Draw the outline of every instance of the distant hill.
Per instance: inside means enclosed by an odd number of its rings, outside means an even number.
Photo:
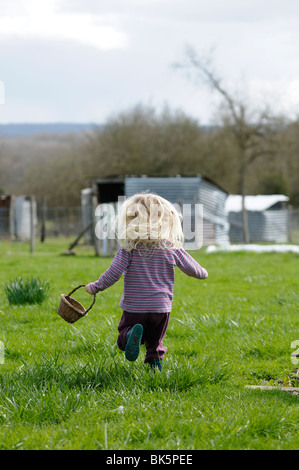
[[[101,127],[101,126],[91,123],[90,124],[86,123],[17,123],[13,124],[0,124],[0,136],[7,137],[24,136],[28,136],[33,134],[58,133],[77,133],[91,130],[95,127]]]
[[[27,136],[41,134],[57,134],[78,133],[91,130],[97,128],[103,129],[105,125],[93,123],[58,123],[22,123],[0,124],[0,136],[7,137]],[[202,130],[208,132],[216,128],[212,126],[205,126],[200,126]]]

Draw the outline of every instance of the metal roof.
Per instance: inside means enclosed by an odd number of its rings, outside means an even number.
[[[261,212],[267,210],[275,204],[279,202],[286,202],[290,199],[287,196],[279,194],[274,195],[245,195],[245,206],[246,210],[251,211],[256,211]],[[229,195],[226,200],[225,209],[226,213],[233,212],[240,212],[242,209],[242,195]]]

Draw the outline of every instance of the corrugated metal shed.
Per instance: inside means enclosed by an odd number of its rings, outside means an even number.
[[[187,204],[193,204],[198,194],[199,186],[201,179],[197,177],[184,178],[182,177],[128,177],[125,180],[125,196],[130,197],[137,193],[145,191],[149,191],[159,195],[173,203],[177,203],[178,201],[182,201]]]
[[[17,196],[19,197],[12,196],[11,202],[10,213],[11,234],[15,239],[22,240],[26,240],[30,239],[31,233],[31,210],[30,206],[31,204],[30,197],[26,196]],[[33,207],[33,224],[36,230],[37,224],[37,209],[36,200],[32,201]]]
[[[287,203],[289,199],[286,195],[258,195],[254,196],[245,196],[245,207],[247,212],[250,240],[252,242],[269,242],[284,243],[288,241],[288,214]],[[241,195],[230,195],[227,199],[225,211],[227,213],[230,226],[229,234],[231,243],[243,243],[243,230],[241,206]]]
[[[191,207],[184,209],[184,215],[191,209],[191,224],[190,229],[194,232],[195,224],[195,204],[201,204],[203,207],[203,216],[202,225],[203,237],[202,244],[207,245],[211,243],[216,244],[223,244],[229,242],[229,226],[225,210],[225,204],[227,196],[227,192],[222,188],[212,181],[201,176],[191,177],[155,177],[141,176],[137,177],[129,176],[123,179],[117,178],[111,179],[98,179],[94,178],[91,182],[93,187],[81,191],[81,201],[83,216],[83,224],[87,225],[91,217],[90,212],[93,208],[92,197],[98,204],[118,201],[119,196],[130,197],[137,193],[148,191],[160,195],[174,204],[178,204],[181,206],[188,203]],[[86,238],[90,238],[90,234],[86,234]]]
[[[10,231],[10,216],[9,218],[10,210],[11,196],[9,195],[4,194],[0,194],[0,237],[3,236],[8,235]]]
[[[225,212],[225,204],[227,196],[227,192],[211,181],[200,176],[194,177],[148,177],[129,177],[125,178],[125,196],[129,197],[139,192],[148,191],[158,194],[173,203],[186,204],[191,204],[193,209],[195,203],[203,204],[203,245],[207,245],[211,243],[221,244],[228,243],[229,239],[228,234],[229,230],[229,226]],[[194,219],[194,211],[192,216]]]
[[[245,195],[245,206],[246,210],[251,211],[256,211],[260,212],[268,210],[273,208],[279,206],[284,208],[289,199],[287,196],[280,194],[275,194],[271,195]],[[225,209],[227,213],[232,212],[240,212],[242,209],[242,195],[229,195],[226,201]]]

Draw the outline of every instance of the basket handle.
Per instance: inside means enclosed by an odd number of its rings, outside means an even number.
[[[93,306],[96,300],[96,294],[94,294],[94,298],[92,303],[90,307],[85,311],[85,314],[87,314],[87,313]],[[68,295],[69,296],[73,293],[78,289],[82,287],[85,287],[85,285],[80,285],[78,286],[71,291]]]

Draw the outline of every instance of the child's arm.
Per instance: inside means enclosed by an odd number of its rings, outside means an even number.
[[[117,281],[119,280],[123,273],[126,269],[129,263],[130,257],[130,253],[123,249],[119,249],[116,254],[112,261],[110,266],[100,277],[97,281],[91,283],[86,285],[85,288],[86,291],[91,294],[95,294],[106,289],[111,286]]]
[[[194,258],[183,249],[178,249],[180,250],[176,250],[176,258],[177,262],[176,264],[182,272],[191,277],[193,277],[199,279],[205,279],[209,276],[207,270],[194,260]]]

